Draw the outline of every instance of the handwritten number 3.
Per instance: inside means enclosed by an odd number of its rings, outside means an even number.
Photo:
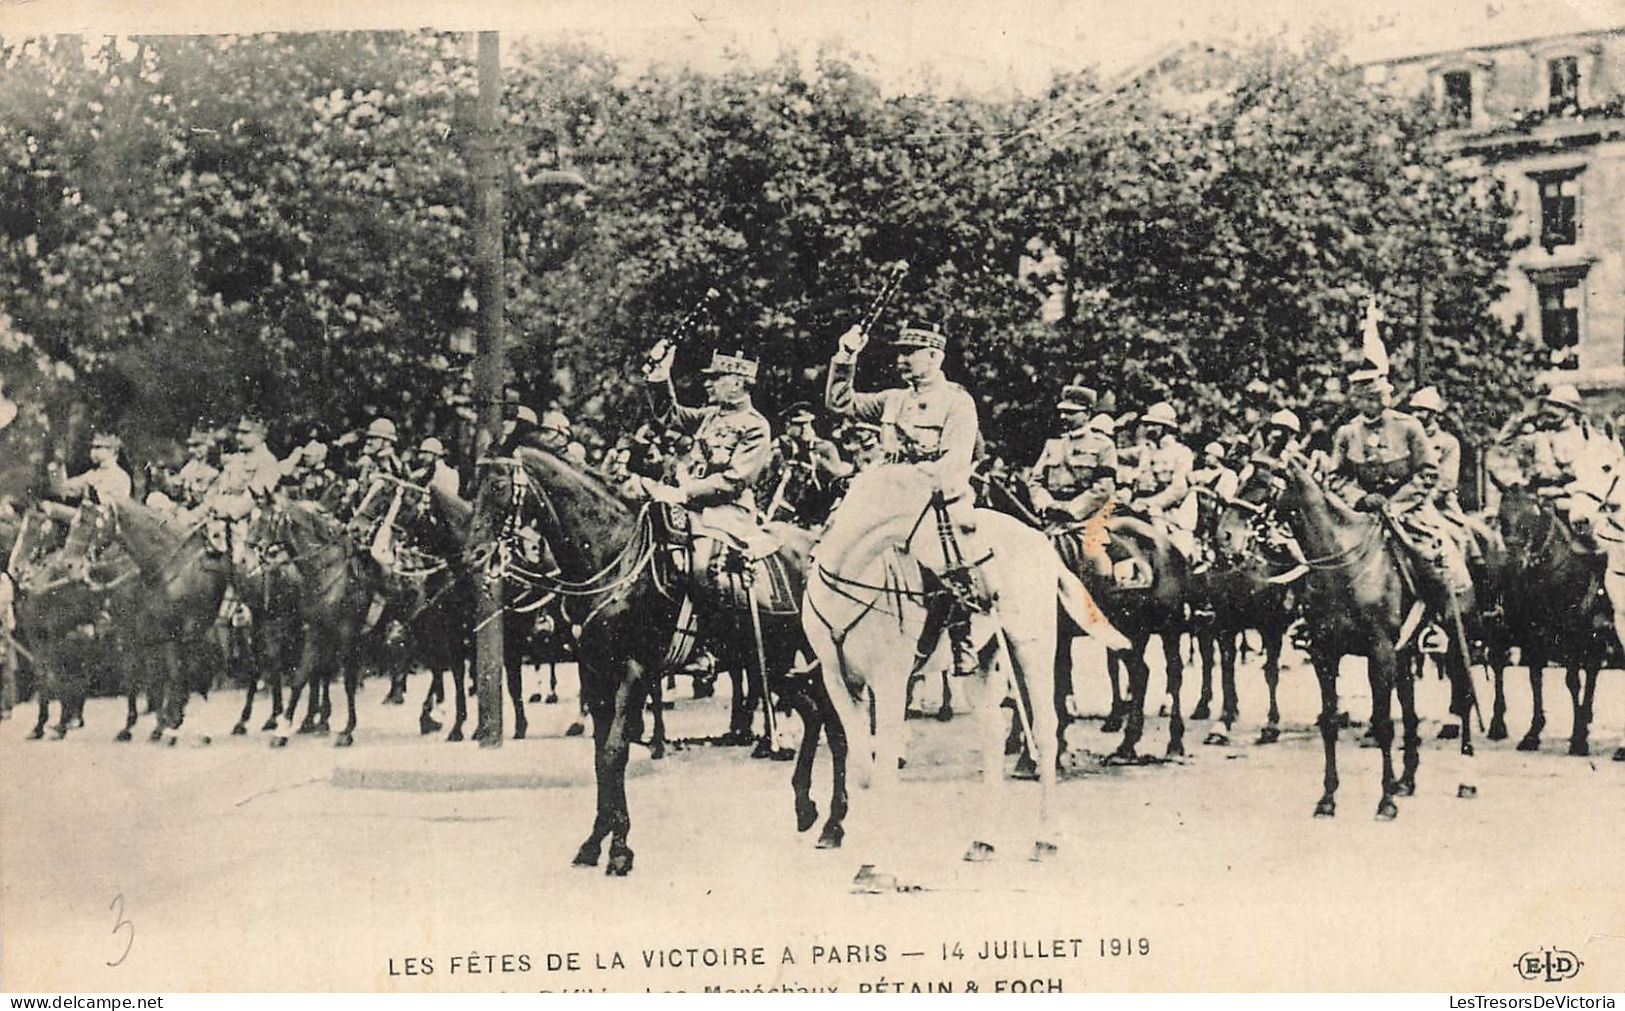
[[[112,931],[116,935],[122,928],[128,928],[129,933],[123,953],[115,961],[109,961],[105,964],[110,967],[116,967],[122,964],[128,956],[133,945],[135,930],[132,922],[124,918],[124,897],[120,894],[116,894],[109,906],[109,911],[115,910],[117,919]]]

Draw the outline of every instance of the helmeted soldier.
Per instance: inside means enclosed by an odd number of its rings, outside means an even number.
[[[1191,473],[1192,488],[1204,488],[1222,500],[1234,498],[1240,486],[1238,472],[1229,466],[1225,446],[1215,439],[1204,446]]]
[[[1572,515],[1579,516],[1571,506],[1585,507],[1574,500],[1588,496],[1609,497],[1617,462],[1617,450],[1603,434],[1594,430],[1586,418],[1582,399],[1574,385],[1555,386],[1544,398],[1542,410],[1535,420],[1535,432],[1531,440],[1531,464],[1530,487],[1560,500]]]
[[[422,440],[417,449],[417,465],[411,479],[427,487],[438,488],[453,498],[460,494],[460,478],[457,472],[446,463],[447,452],[441,440],[431,435]]]
[[[1091,412],[1098,401],[1095,391],[1083,386],[1067,385],[1056,408],[1062,419],[1062,435],[1048,440],[1032,470],[1028,488],[1033,507],[1045,521],[1068,523],[1086,520],[1103,509],[1116,493],[1117,449],[1112,435],[1091,422]]]
[[[1303,426],[1297,414],[1290,409],[1282,408],[1273,412],[1264,423],[1260,434],[1258,449],[1266,455],[1278,459],[1292,451],[1299,449],[1303,433]]]
[[[699,511],[706,524],[719,527],[745,540],[759,538],[754,489],[771,458],[773,433],[769,421],[755,409],[748,390],[757,377],[758,363],[739,354],[713,353],[710,365],[702,371],[708,403],[694,409],[681,404],[669,377],[676,347],[662,340],[648,355],[645,377],[652,394],[669,409],[671,423],[692,438],[691,450],[679,463],[671,485],[633,475],[623,487],[628,493]]]
[[[1195,557],[1196,502],[1191,497],[1191,476],[1195,454],[1179,440],[1178,416],[1171,404],[1165,401],[1151,405],[1140,419],[1138,429],[1138,465],[1134,480],[1133,505],[1147,514],[1151,521],[1188,560]]]
[[[957,585],[964,608],[990,608],[991,595],[977,566],[987,553],[977,536],[971,480],[979,434],[979,419],[975,401],[963,387],[942,375],[947,339],[938,329],[904,325],[894,343],[898,371],[906,385],[876,393],[858,392],[854,387],[857,356],[869,338],[860,326],[853,326],[840,337],[836,354],[831,359],[826,388],[826,406],[833,411],[880,425],[880,446],[887,462],[912,466],[928,477],[940,494],[963,566],[943,576]],[[956,674],[975,670],[974,657],[970,655],[968,613],[947,616]],[[921,660],[935,647],[935,636],[928,631],[920,642]]]
[[[556,409],[550,409],[542,413],[536,433],[537,444],[551,452],[561,456],[565,455],[572,438],[571,422],[565,413]]]
[[[116,434],[100,432],[92,437],[90,449],[91,467],[80,474],[60,481],[57,493],[68,498],[92,498],[102,502],[128,501],[132,493],[132,479],[119,463],[122,442]]]

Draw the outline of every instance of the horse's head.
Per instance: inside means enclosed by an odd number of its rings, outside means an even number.
[[[558,564],[568,571],[594,570],[615,554],[636,529],[632,512],[602,481],[563,458],[540,448],[520,447],[513,457],[486,458],[480,462],[481,474],[472,523],[471,539],[487,542],[521,539],[527,529],[545,540]]]
[[[924,530],[924,539],[913,546],[927,548],[937,540],[933,520],[926,514],[936,489],[934,482],[918,468],[897,464],[882,464],[860,472],[852,479],[846,495],[817,549],[820,560],[834,572],[853,561],[847,557],[861,544],[871,544],[875,550],[864,553],[873,555],[884,549],[903,546],[920,531]]]

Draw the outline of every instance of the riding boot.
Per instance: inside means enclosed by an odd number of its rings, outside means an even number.
[[[979,659],[971,638],[970,616],[967,612],[957,613],[947,629],[952,659],[952,674],[957,677],[962,677],[977,673],[980,667]]]

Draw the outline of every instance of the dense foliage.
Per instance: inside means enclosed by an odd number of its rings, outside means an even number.
[[[719,291],[678,362],[680,381],[718,347],[762,357],[764,409],[817,397],[833,338],[860,314],[890,261],[906,258],[914,269],[888,327],[909,318],[939,323],[953,336],[952,372],[977,393],[991,445],[1022,463],[1036,454],[1059,386],[1076,374],[1116,391],[1125,409],[1167,396],[1183,407],[1194,436],[1239,419],[1240,390],[1261,379],[1283,400],[1324,414],[1327,382],[1340,374],[1364,299],[1374,293],[1388,318],[1396,368],[1409,370],[1423,290],[1433,306],[1426,369],[1474,433],[1504,418],[1534,366],[1532,349],[1490,315],[1506,263],[1509,208],[1496,186],[1449,170],[1419,112],[1370,93],[1323,55],[1260,50],[1230,57],[1212,94],[1101,96],[1088,76],[1060,80],[1042,99],[997,102],[928,95],[891,96],[837,57],[708,75],[664,69],[628,76],[601,53],[549,47],[509,52],[505,69],[509,322],[516,386],[537,405],[555,401],[607,434],[625,426],[639,397],[629,364],[710,286]],[[262,412],[281,441],[353,427],[383,411],[420,433],[455,424],[476,318],[467,145],[475,80],[465,39],[422,33],[135,39],[93,50],[68,39],[11,41],[0,50],[0,307],[40,355],[69,369],[82,414],[124,433],[138,457],[181,435],[194,420]],[[542,182],[564,158],[589,178],[588,192],[564,197]],[[887,382],[885,354],[869,353],[866,381]]]

